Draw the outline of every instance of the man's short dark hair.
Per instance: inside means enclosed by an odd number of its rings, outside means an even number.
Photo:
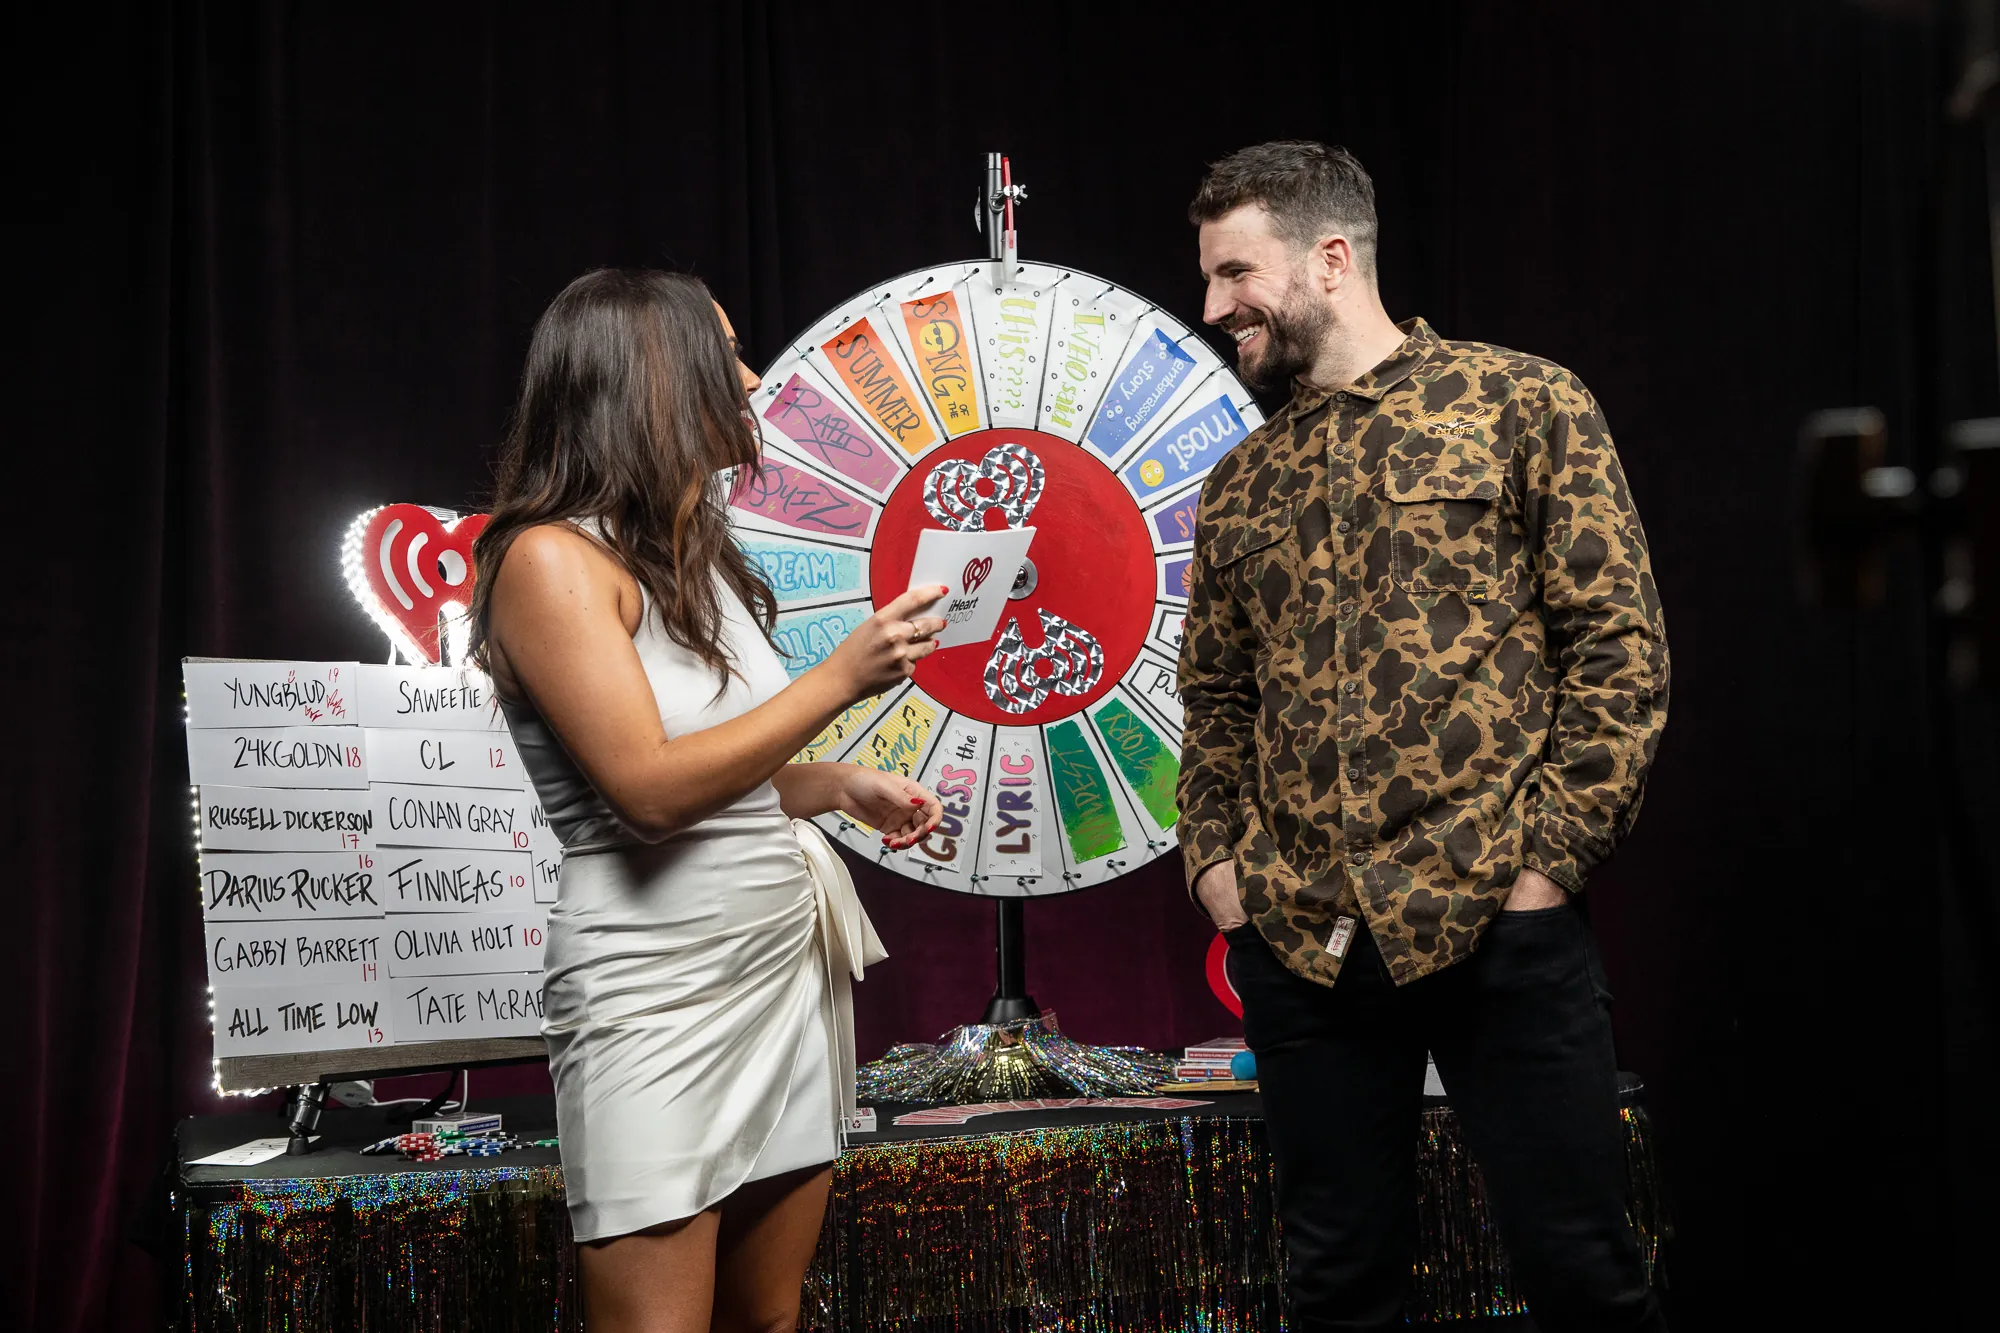
[[[1374,271],[1377,225],[1372,180],[1356,158],[1344,148],[1311,141],[1274,141],[1242,149],[1212,164],[1189,208],[1189,219],[1195,226],[1217,219],[1245,205],[1259,204],[1270,214],[1275,232],[1299,250],[1334,232],[1348,237],[1354,249],[1358,268],[1366,274]]]

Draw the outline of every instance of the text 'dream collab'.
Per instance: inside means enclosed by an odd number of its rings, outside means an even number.
[[[541,967],[546,928],[545,913],[532,913],[395,916],[386,921],[389,973],[395,979],[524,972]]]
[[[506,851],[526,851],[535,848],[537,820],[533,817],[534,801],[523,791],[377,783],[368,791],[376,839],[384,847],[398,846]]]
[[[194,784],[290,788],[360,789],[368,785],[369,772],[361,727],[219,728],[189,728],[187,734],[190,778]]]
[[[203,915],[207,921],[294,920],[379,917],[385,910],[382,875],[375,851],[242,853],[221,852],[205,846],[200,857]]]
[[[371,810],[371,792],[360,790],[280,789],[225,785],[201,786],[198,791],[203,850],[270,851],[360,851],[374,848],[374,820]]]
[[[205,928],[210,986],[289,984],[369,983],[385,979],[389,924],[385,918],[298,922],[212,922]]]
[[[354,720],[364,727],[503,732],[507,729],[488,678],[473,668],[364,665],[359,668],[358,715]]]
[[[415,979],[390,983],[389,996],[397,1040],[402,1042],[501,1037],[531,1037],[539,1035],[543,1014],[542,976],[537,972],[502,976]]]
[[[250,661],[183,662],[188,727],[264,727],[353,725],[358,665],[352,662]]]
[[[215,1055],[229,1057],[362,1049],[390,1044],[394,1039],[390,1010],[392,991],[388,985],[351,983],[231,986],[216,985],[213,997]]]
[[[487,788],[522,789],[527,783],[511,734],[504,732],[370,728],[364,734],[369,779],[373,782]]]

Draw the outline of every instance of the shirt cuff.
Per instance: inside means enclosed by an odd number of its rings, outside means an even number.
[[[1196,821],[1183,817],[1179,828],[1188,893],[1192,899],[1195,883],[1201,873],[1216,864],[1234,857],[1236,836],[1225,821],[1215,819]]]
[[[1548,877],[1572,894],[1582,892],[1587,875],[1606,857],[1606,850],[1598,840],[1565,821],[1546,814],[1529,822],[1525,833],[1522,864]]]

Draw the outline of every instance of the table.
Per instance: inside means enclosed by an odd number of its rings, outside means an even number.
[[[1280,1328],[1282,1253],[1256,1094],[1201,1097],[1206,1104],[1165,1110],[1094,1107],[985,1115],[958,1126],[895,1127],[885,1106],[879,1132],[856,1136],[838,1164],[826,1227],[804,1291],[801,1326],[828,1330],[1089,1328],[1097,1331]],[[188,1160],[282,1131],[266,1117],[234,1116],[185,1120],[177,1130],[178,1171],[171,1199],[185,1268],[178,1326],[186,1333],[249,1333],[253,1330],[577,1330],[582,1322],[556,1149],[424,1163],[360,1154],[358,1148],[395,1130],[377,1110],[331,1110],[318,1152],[246,1168],[186,1167]],[[1463,1319],[1521,1309],[1476,1176],[1442,1098],[1427,1106],[1420,1152],[1420,1253],[1413,1272],[1412,1312],[1430,1320]],[[1633,1079],[1624,1095],[1634,1217],[1655,1278],[1665,1223],[1649,1126]],[[547,1137],[555,1132],[550,1098],[493,1099],[511,1132]]]

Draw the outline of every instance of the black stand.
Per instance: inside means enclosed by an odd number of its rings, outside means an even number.
[[[289,1125],[288,1155],[304,1155],[313,1152],[312,1136],[317,1129],[323,1112],[328,1091],[328,1084],[322,1080],[309,1085],[296,1087]]]
[[[996,949],[997,981],[996,990],[980,1021],[988,1026],[1023,1021],[1038,1016],[1042,1010],[1025,991],[1024,902],[1018,898],[1001,898],[996,901]]]

